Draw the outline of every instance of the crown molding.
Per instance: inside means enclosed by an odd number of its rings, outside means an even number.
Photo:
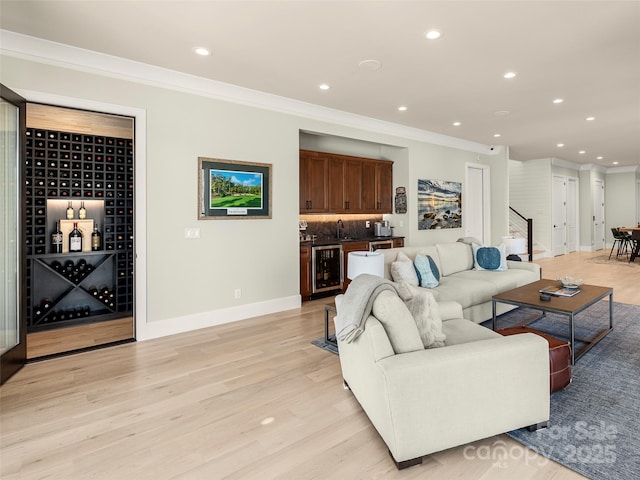
[[[583,164],[581,165],[580,166],[580,171],[592,171],[606,174],[608,169],[607,168],[600,165],[594,164]]]
[[[459,149],[487,155],[495,155],[499,153],[498,149],[492,151],[490,146],[462,139],[333,109],[217,81],[147,64],[0,29],[0,53],[7,56],[108,77],[174,90],[233,103],[265,109],[325,122],[332,123]]]
[[[561,159],[553,157],[552,156],[551,161],[552,165],[564,168],[575,170],[580,170],[581,166],[581,165],[576,163]]]
[[[606,173],[607,174],[633,173],[640,173],[640,166],[628,166],[624,167],[615,167],[607,168]]]

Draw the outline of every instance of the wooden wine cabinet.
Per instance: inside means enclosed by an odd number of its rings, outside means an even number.
[[[28,128],[26,141],[25,190],[27,273],[27,332],[30,334],[132,317],[134,302],[134,162],[132,139],[32,128]],[[64,218],[63,211],[69,201],[73,202],[76,214],[81,201],[90,204],[87,217],[95,219],[102,234],[102,250],[94,252],[81,252],[57,254],[51,253],[50,237],[56,222]],[[55,262],[63,264],[71,260],[75,265],[83,261],[95,268],[80,279],[71,280],[54,268]],[[101,288],[104,284],[113,298],[108,302],[99,300],[90,293],[91,287]],[[133,337],[133,321],[126,332],[107,339],[111,342]],[[91,232],[85,232],[83,242],[91,242]],[[49,305],[45,312],[42,308],[43,304]],[[63,242],[69,242],[66,235]]]

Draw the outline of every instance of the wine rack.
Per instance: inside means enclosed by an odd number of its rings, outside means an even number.
[[[25,183],[26,225],[28,332],[91,321],[95,321],[131,315],[133,311],[134,215],[134,169],[133,140],[113,137],[29,128],[26,134]],[[71,201],[78,206],[81,200],[100,205],[92,213],[101,224],[103,250],[94,252],[50,254],[50,236],[56,221],[62,218],[52,206],[54,200]],[[67,260],[83,261],[96,267],[85,278],[74,281],[52,268],[56,261],[64,264]],[[113,298],[112,302],[97,301],[89,292],[89,287],[107,285]],[[56,310],[73,311],[73,315],[53,315]],[[49,306],[43,311],[43,299]]]

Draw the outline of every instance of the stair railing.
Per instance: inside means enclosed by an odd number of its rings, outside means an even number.
[[[509,209],[509,229],[510,233],[527,239],[527,250],[529,262],[533,262],[533,219],[527,218],[510,206]]]

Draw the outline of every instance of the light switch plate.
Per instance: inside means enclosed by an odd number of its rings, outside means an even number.
[[[186,239],[199,239],[200,237],[200,228],[185,228],[184,235]]]

